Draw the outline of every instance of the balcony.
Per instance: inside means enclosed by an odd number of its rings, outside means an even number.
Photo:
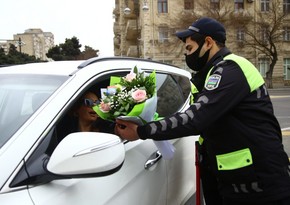
[[[115,36],[114,39],[114,46],[118,48],[120,47],[121,39],[120,41],[120,36]]]
[[[138,47],[136,45],[133,45],[129,46],[129,47],[127,51],[127,54],[125,54],[129,57],[139,57],[138,54]]]
[[[128,20],[126,27],[125,35],[127,40],[134,40],[138,38],[138,29],[137,20]]]
[[[115,9],[113,10],[113,14],[119,16],[120,14],[120,7],[118,3],[115,3]]]
[[[114,25],[113,30],[114,34],[120,34],[121,32],[121,27],[118,22],[115,22]]]

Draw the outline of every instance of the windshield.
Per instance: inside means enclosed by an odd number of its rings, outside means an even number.
[[[6,75],[0,75],[0,149],[9,139],[30,117],[48,98],[58,87],[60,87],[67,78],[68,77],[63,76],[41,75],[21,74],[23,75]]]

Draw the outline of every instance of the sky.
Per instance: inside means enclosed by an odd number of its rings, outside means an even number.
[[[0,39],[7,39],[12,40],[14,34],[23,33],[28,29],[33,28],[39,28],[44,32],[51,32],[54,36],[54,41],[55,45],[62,43],[64,43],[66,38],[71,38],[75,36],[79,39],[79,43],[83,46],[81,49],[86,45],[100,51],[99,56],[114,56],[113,47],[113,24],[114,20],[113,18],[114,0],[83,0],[79,1],[65,0],[51,0],[47,1],[41,0],[1,0],[0,3],[1,7],[0,18]]]

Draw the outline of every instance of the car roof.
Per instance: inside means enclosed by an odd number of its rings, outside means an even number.
[[[93,64],[101,62],[105,63],[105,64],[114,62],[114,65],[123,65],[129,62],[134,63],[134,62],[143,63],[153,63],[166,66],[170,66],[171,69],[175,67],[178,71],[178,73],[183,73],[184,75],[187,71],[181,69],[173,65],[169,65],[161,62],[154,61],[147,59],[136,58],[126,57],[96,57],[87,60],[83,60],[61,61],[43,62],[37,63],[32,63],[2,67],[0,69],[0,74],[29,74],[52,75],[62,75],[67,76],[71,75],[76,72],[85,68],[85,67],[89,67]]]
[[[30,63],[26,64],[16,65],[5,67],[0,68],[0,74],[33,74],[62,75],[69,75],[77,70],[78,65],[82,63],[84,61],[54,61],[50,62]]]

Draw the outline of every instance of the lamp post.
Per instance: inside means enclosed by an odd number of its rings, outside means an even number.
[[[139,13],[140,9],[140,5],[139,0],[134,0],[134,6],[135,4],[134,14],[136,15],[136,19],[137,35],[136,41],[137,45],[137,56],[140,57],[139,41],[141,40],[139,34],[140,36],[139,32],[140,30],[138,20],[140,17]],[[147,4],[147,0],[144,0],[143,3],[142,9],[143,13],[143,25],[144,23],[143,30],[143,58],[145,58],[145,51],[146,53],[145,44],[145,29],[144,16],[144,12],[148,11],[149,9],[148,5]],[[125,0],[126,8],[124,9],[124,13],[125,15],[129,15],[131,14],[131,10],[128,6],[128,0]]]
[[[127,15],[131,14],[131,9],[128,7],[127,6],[124,10],[124,14]]]
[[[149,9],[149,7],[147,3],[147,0],[144,0],[143,3],[142,11],[143,10],[144,11],[148,11]]]
[[[19,51],[21,54],[22,50],[22,46],[25,45],[25,42],[22,41],[20,36],[18,40],[3,39],[0,39],[0,41],[6,41],[6,43],[9,41],[15,41],[15,45],[16,47],[19,46]]]
[[[146,38],[146,20],[145,15],[148,10],[149,10],[149,6],[148,5],[147,0],[144,0],[143,3],[142,9],[143,13],[143,58],[146,59],[146,41],[147,43]]]
[[[128,0],[125,0],[126,8],[125,7],[124,12],[125,16],[129,16],[131,13],[135,15],[136,16],[135,18],[133,17],[132,19],[135,19],[137,32],[136,42],[137,48],[137,57],[140,57],[140,52],[138,40],[139,34],[139,26],[138,22],[139,14],[139,0],[134,0],[134,9],[132,13],[131,10],[128,6]]]
[[[17,42],[16,40],[16,43],[19,47],[19,52],[21,53],[22,52],[21,49],[24,44],[25,46],[25,44],[21,39],[21,38],[20,36]]]

